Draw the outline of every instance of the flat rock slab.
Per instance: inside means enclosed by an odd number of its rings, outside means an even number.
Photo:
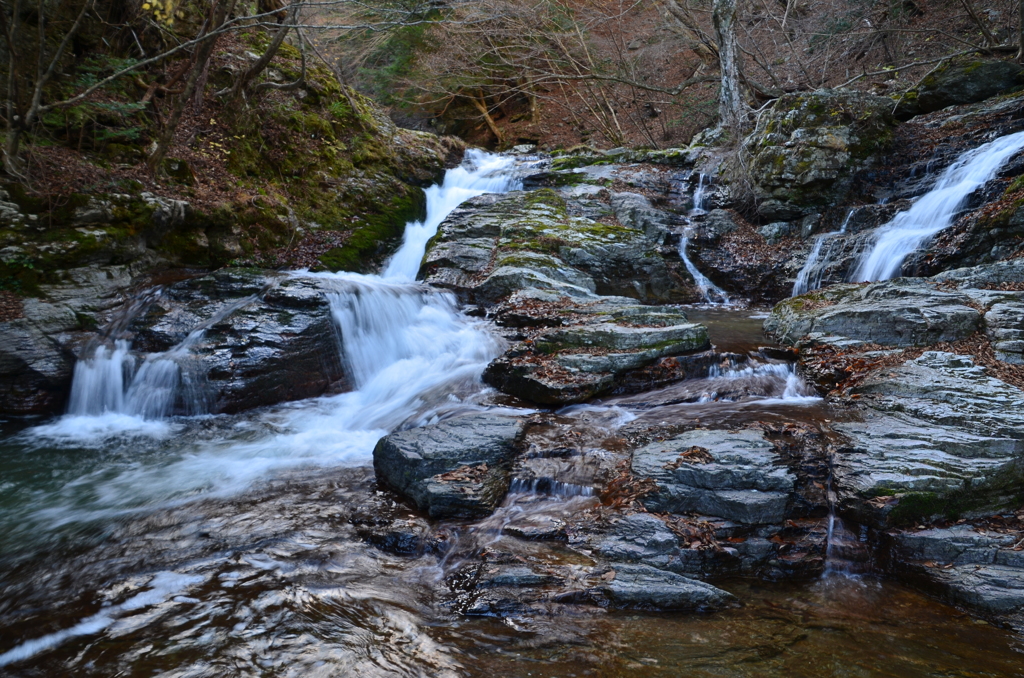
[[[611,574],[615,575],[609,582],[598,587],[608,598],[613,606],[621,608],[642,608],[649,609],[711,611],[737,604],[736,598],[731,594],[704,582],[644,565],[617,564]]]
[[[645,506],[652,511],[678,513],[694,513],[718,517],[744,524],[775,524],[784,521],[790,494],[794,491],[795,477],[787,467],[780,465],[773,446],[756,430],[726,431],[695,430],[667,440],[653,443],[634,451],[631,471],[639,478],[651,478],[657,483],[657,490],[643,499]]]
[[[884,369],[866,379],[852,391],[865,410],[861,421],[834,424],[833,429],[845,436],[849,443],[839,449],[833,465],[841,509],[856,515],[859,521],[878,525],[901,524],[932,516],[952,517],[1014,505],[1024,478],[1024,392],[990,376],[967,357],[943,352],[929,352],[898,367]]]
[[[765,323],[765,332],[785,344],[796,345],[811,343],[822,337],[840,338],[895,347],[921,346],[964,339],[982,328],[982,313],[970,305],[972,299],[964,293],[940,291],[918,279],[898,279],[867,285],[837,285],[786,300],[777,305]]]
[[[374,468],[379,479],[412,501],[432,518],[469,518],[487,516],[503,498],[509,483],[509,470],[514,453],[514,445],[524,428],[524,422],[518,418],[485,413],[447,419],[436,424],[394,433],[382,438],[374,449]]]
[[[561,405],[581,402],[612,390],[620,376],[651,364],[660,358],[701,350],[709,345],[707,329],[701,324],[685,322],[685,315],[653,312],[632,317],[622,307],[616,321],[577,325],[548,333],[537,339],[530,350],[513,349],[490,364],[484,374],[484,380],[505,392],[540,404]],[[664,322],[674,321],[680,324],[639,326],[634,322]]]

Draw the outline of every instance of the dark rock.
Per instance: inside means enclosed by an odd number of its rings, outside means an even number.
[[[374,450],[374,466],[378,479],[408,498],[432,518],[468,518],[488,515],[503,498],[509,483],[508,474],[516,441],[525,426],[518,418],[482,413],[450,419],[431,425],[390,434],[379,441]]]
[[[897,118],[905,120],[916,115],[940,110],[950,106],[980,102],[1001,93],[1024,86],[1024,66],[1006,60],[964,59],[947,64],[927,76],[918,88],[901,96],[897,103],[895,113]]]
[[[650,609],[711,611],[738,604],[734,596],[709,584],[644,565],[632,565],[618,564],[613,571],[614,579],[598,588],[608,597],[613,607]]]

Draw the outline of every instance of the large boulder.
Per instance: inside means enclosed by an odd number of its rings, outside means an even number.
[[[263,406],[347,390],[352,384],[343,367],[337,328],[325,293],[337,290],[328,279],[291,277],[257,271],[227,270],[174,284],[128,327],[134,334],[134,350],[154,354],[185,348],[187,352],[178,363],[195,388],[181,395],[174,408],[180,412],[232,413]]]
[[[481,413],[444,420],[435,424],[390,434],[379,441],[373,451],[374,467],[378,479],[409,499],[432,518],[477,518],[488,515],[504,497],[509,484],[509,474],[516,441],[522,433],[525,424],[520,419],[487,413]]]
[[[653,240],[640,229],[571,215],[565,199],[550,188],[536,191],[482,196],[470,200],[446,219],[428,245],[420,273],[425,282],[453,290],[464,300],[480,304],[493,304],[519,291],[540,290],[559,296],[586,298],[595,295],[623,295],[647,301],[672,297],[673,284],[664,261],[657,251],[657,239],[664,234],[652,233]]]
[[[891,141],[895,120],[890,112],[894,104],[889,99],[856,92],[822,90],[810,93],[788,94],[777,99],[772,108],[759,117],[756,128],[744,143],[744,151],[749,157],[749,174],[761,216],[768,221],[790,221],[843,201],[851,187],[854,173],[871,165]]]
[[[915,90],[910,91],[900,97],[896,106],[896,117],[905,120],[915,115],[937,111],[950,106],[980,102],[1001,93],[1024,87],[1024,66],[1005,60],[979,59],[974,58],[947,63],[928,75]]]

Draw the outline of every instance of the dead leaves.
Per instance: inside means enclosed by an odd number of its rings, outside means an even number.
[[[664,465],[663,467],[670,470],[678,469],[683,464],[705,464],[713,462],[714,459],[707,448],[696,446],[691,447],[679,453],[677,459]]]

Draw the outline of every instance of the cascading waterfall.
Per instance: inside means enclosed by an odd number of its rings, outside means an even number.
[[[721,304],[728,305],[730,300],[727,294],[701,273],[689,258],[687,252],[692,227],[689,223],[684,230],[678,246],[678,252],[687,270],[701,294],[704,302],[710,304]],[[690,214],[694,216],[704,214],[703,204],[706,180],[706,176],[702,172],[699,176],[698,185],[694,192],[693,199],[694,206]]]
[[[819,260],[827,263],[831,256],[834,243],[837,237],[844,234],[850,219],[855,210],[849,209],[838,232],[826,233],[818,236],[806,262],[797,277],[790,296],[796,296],[820,288],[828,267],[823,265],[814,272]],[[821,255],[823,245],[828,242],[829,246],[824,255]]]
[[[415,370],[415,361],[428,361],[431,354],[448,355],[459,350],[450,343],[464,340],[464,326],[451,299],[410,284],[415,278],[427,243],[445,217],[466,199],[489,192],[504,192],[518,185],[511,172],[513,159],[469,149],[463,164],[447,172],[443,184],[426,188],[427,212],[426,220],[408,223],[402,244],[381,276],[346,274],[320,274],[338,281],[343,291],[327,295],[344,341],[341,349],[358,389],[370,383],[372,375],[397,364]],[[141,358],[132,354],[128,340],[116,340],[112,346],[98,344],[90,357],[77,361],[67,414],[78,417],[99,417],[111,415],[154,421],[171,415],[180,400],[185,414],[196,415],[207,411],[202,385],[202,375],[186,368],[192,348],[203,338],[206,329],[258,297],[254,296],[226,307],[168,351]],[[148,292],[126,310],[118,326],[121,330],[158,295]],[[445,336],[428,339],[423,333],[430,323],[444,327]],[[410,336],[404,330],[418,326],[421,332]]]
[[[1004,163],[1024,147],[1024,131],[997,139],[965,153],[943,173],[933,189],[917,200],[911,208],[898,214],[888,223],[877,230],[872,247],[866,251],[850,279],[855,282],[887,280],[898,275],[904,260],[942,230],[950,226],[970,194],[992,179]]]

